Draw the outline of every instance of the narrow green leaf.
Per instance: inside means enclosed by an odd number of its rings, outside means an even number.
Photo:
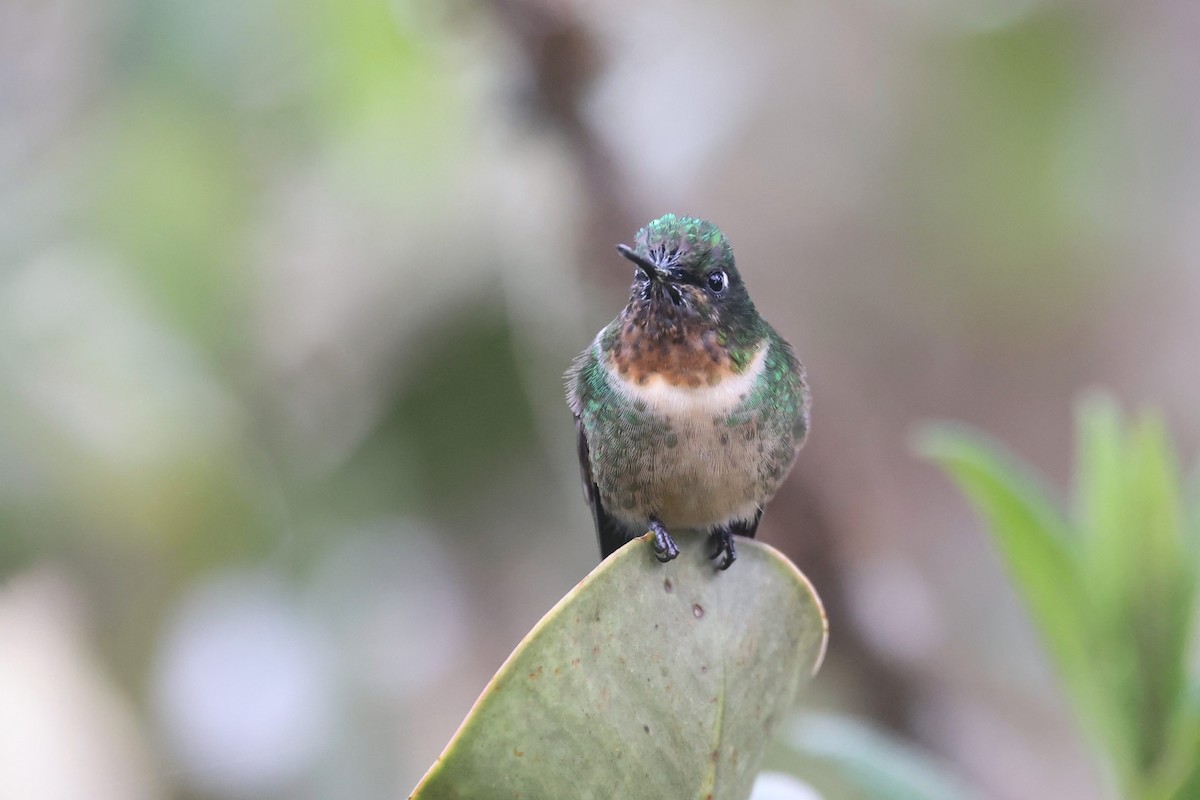
[[[943,465],[987,522],[1000,552],[1057,668],[1080,718],[1085,734],[1107,754],[1123,788],[1136,785],[1132,745],[1116,699],[1112,696],[1096,663],[1107,654],[1095,650],[1091,628],[1093,623],[1079,564],[1078,542],[1072,541],[1070,527],[1035,481],[1002,449],[981,435],[954,428],[936,427],[927,429],[918,440],[919,451]]]
[[[1140,680],[1140,759],[1143,771],[1150,772],[1167,749],[1169,732],[1181,723],[1174,718],[1187,708],[1189,646],[1194,624],[1196,565],[1185,531],[1175,455],[1160,419],[1145,417],[1130,435],[1127,451],[1128,474],[1126,500],[1129,525],[1125,535],[1135,543],[1126,568],[1134,580],[1129,612],[1132,620],[1130,636],[1137,656]]]
[[[1194,561],[1200,559],[1200,464],[1196,464],[1193,469],[1186,483],[1190,500],[1187,510],[1187,518],[1185,522],[1185,530],[1189,547]]]
[[[1080,524],[1083,578],[1087,582],[1092,600],[1092,613],[1098,621],[1108,619],[1126,603],[1130,577],[1127,558],[1130,547],[1123,510],[1124,491],[1123,442],[1120,413],[1110,395],[1095,394],[1086,397],[1079,403],[1076,414],[1075,502],[1077,519]]]
[[[1138,537],[1130,533],[1134,523],[1127,498],[1128,465],[1121,413],[1110,395],[1097,393],[1083,398],[1076,409],[1075,501],[1079,535],[1079,565],[1086,599],[1081,601],[1088,617],[1094,655],[1093,664],[1103,685],[1108,687],[1110,702],[1133,750],[1146,738],[1142,730],[1143,692],[1136,648],[1132,600],[1139,578],[1138,571],[1130,568],[1139,558]]]
[[[748,796],[767,745],[789,710],[800,685],[817,669],[824,651],[827,624],[818,597],[792,563],[764,543],[739,540],[739,560],[729,571],[717,572],[707,557],[707,541],[700,535],[677,536],[683,553],[670,564],[658,564],[645,538],[630,543],[600,565],[540,621],[494,676],[454,738],[411,796],[417,800],[452,798],[555,800],[566,798],[704,798],[744,800]]]
[[[1083,595],[1068,525],[1035,482],[995,445],[978,435],[955,429],[938,427],[926,429],[918,444],[919,452],[945,467],[984,518],[1030,612],[1060,666],[1071,676],[1087,672],[1089,659],[1081,600]]]
[[[1077,499],[1083,537],[1085,579],[1090,594],[1097,647],[1106,655],[1098,664],[1136,744],[1137,770],[1157,785],[1179,785],[1181,766],[1196,761],[1196,740],[1188,703],[1184,701],[1188,677],[1188,650],[1195,623],[1196,551],[1186,529],[1175,455],[1160,419],[1146,417],[1125,437],[1116,404],[1105,395],[1086,398],[1078,409]]]
[[[1149,800],[1173,800],[1200,797],[1200,673],[1192,676],[1190,688],[1181,700],[1167,738],[1167,748],[1159,761],[1148,785],[1145,797]]]

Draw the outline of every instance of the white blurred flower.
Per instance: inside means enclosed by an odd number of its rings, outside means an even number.
[[[808,784],[786,773],[766,771],[759,774],[753,787],[749,800],[822,800],[822,796]]]
[[[199,584],[170,616],[155,668],[154,703],[168,744],[187,781],[209,793],[230,797],[257,796],[279,791],[311,769],[324,749],[333,713],[328,645],[318,629],[301,612],[295,599],[269,574],[225,573]]]

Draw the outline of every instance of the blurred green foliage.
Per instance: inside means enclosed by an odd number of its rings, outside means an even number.
[[[379,498],[394,498],[398,491],[410,495],[411,506],[427,514],[470,501],[471,488],[503,468],[508,459],[536,437],[534,418],[524,396],[510,328],[498,309],[478,308],[462,315],[453,315],[428,337],[424,357],[408,371],[405,391],[398,393],[393,406],[387,409],[371,439],[364,442],[344,469],[347,491],[362,495],[364,487],[378,482]],[[405,487],[396,487],[394,477],[404,465],[397,462],[401,453],[422,466]]]
[[[1128,425],[1111,399],[1093,395],[1078,408],[1075,503],[1070,511],[1053,502],[1040,484],[998,446],[975,433],[940,427],[924,432],[919,448],[949,472],[985,519],[1066,688],[1082,729],[1102,756],[1121,797],[1154,800],[1200,796],[1200,674],[1192,654],[1200,554],[1200,496],[1193,481],[1186,492],[1177,461],[1161,419],[1149,414]]]
[[[186,603],[229,577],[284,585],[287,611],[339,646],[312,651],[338,665],[335,676],[296,701],[336,706],[339,744],[297,758],[287,779],[322,787],[271,796],[395,796],[391,783],[411,784],[442,731],[420,738],[430,716],[420,702],[450,668],[475,669],[465,642],[466,573],[484,560],[475,545],[517,514],[530,542],[548,537],[526,511],[549,471],[521,373],[497,257],[486,246],[493,219],[461,221],[488,188],[477,138],[490,127],[465,80],[458,27],[444,25],[449,5],[369,0],[317,0],[313,3],[153,0],[98,5],[56,1],[0,9],[0,104],[5,110],[0,139],[0,547],[0,588],[34,570],[60,571],[86,610],[79,630],[138,724],[129,738],[156,744],[145,773],[161,773],[173,796],[226,797],[204,781],[229,762],[201,766],[169,737],[196,724],[167,719],[168,649],[174,635],[221,638],[213,629],[179,632]],[[415,563],[383,560],[390,596],[338,570],[379,538],[402,550]],[[508,569],[503,542],[468,589],[486,598]],[[209,689],[169,695],[201,712],[234,691],[217,676]],[[68,764],[80,755],[55,742],[56,759]],[[380,655],[385,639],[414,656]],[[570,416],[562,406],[560,420],[569,458]],[[437,574],[440,595],[412,575]],[[574,579],[568,564],[546,593]],[[425,641],[394,633],[411,627],[429,633]],[[392,679],[373,683],[361,675],[376,668]],[[414,745],[398,766],[397,739]],[[262,675],[265,686],[279,686],[288,676]],[[509,494],[517,480],[528,480],[532,490]],[[282,730],[291,741],[314,733]],[[255,720],[252,703],[236,719]],[[573,490],[571,509],[587,516]],[[558,398],[557,373],[546,383]],[[577,549],[591,558],[590,537]],[[63,693],[48,680],[46,697]]]

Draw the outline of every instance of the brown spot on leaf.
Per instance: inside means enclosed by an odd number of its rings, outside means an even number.
[[[673,591],[673,585],[669,577],[664,579],[664,590],[669,593]]]
[[[699,619],[703,617],[704,613],[704,609],[698,603],[693,605],[692,610],[695,618]]]

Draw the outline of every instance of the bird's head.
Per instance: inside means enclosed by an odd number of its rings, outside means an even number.
[[[620,253],[635,264],[634,278],[626,314],[638,321],[681,334],[687,329],[693,336],[697,329],[715,332],[722,343],[755,338],[759,317],[736,267],[732,250],[726,237],[714,223],[695,218],[668,214],[653,221],[638,231],[633,246],[617,245]]]

